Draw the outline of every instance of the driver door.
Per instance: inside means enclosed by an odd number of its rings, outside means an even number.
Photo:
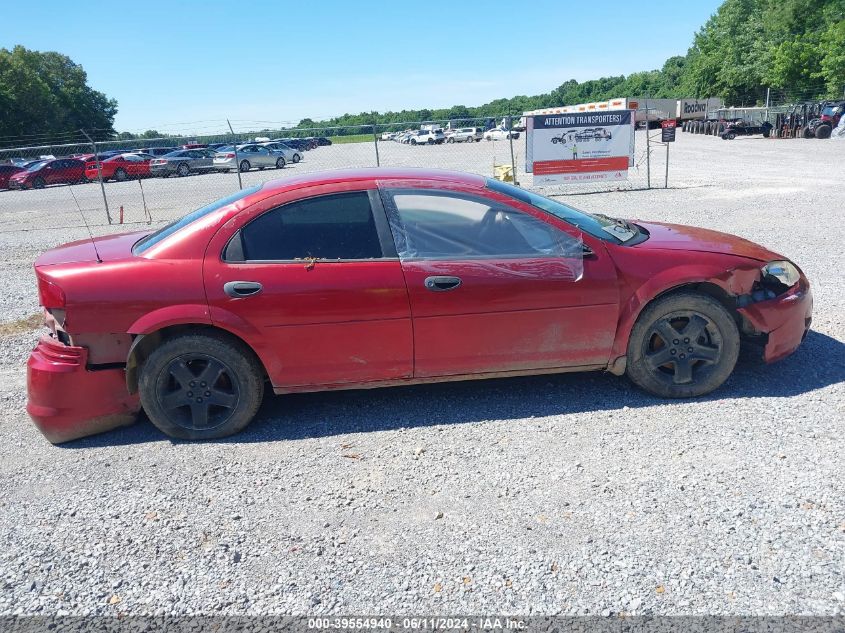
[[[414,334],[414,377],[485,374],[550,368],[606,366],[615,333],[618,313],[617,270],[599,240],[590,238],[589,255],[584,255],[584,241],[574,228],[539,210],[488,191],[405,186],[381,189],[408,290]]]

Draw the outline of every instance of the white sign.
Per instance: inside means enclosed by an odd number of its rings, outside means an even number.
[[[633,163],[634,149],[634,118],[631,110],[608,111],[610,112],[537,115],[528,118],[527,132],[526,171],[534,173],[534,185],[623,180],[627,179],[628,169]]]

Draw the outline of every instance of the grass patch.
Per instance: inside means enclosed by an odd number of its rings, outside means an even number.
[[[11,336],[31,331],[42,327],[44,323],[44,318],[43,313],[38,313],[10,322],[4,323],[0,323],[0,336]]]
[[[355,135],[335,136],[329,137],[333,144],[355,143],[368,142],[373,142],[373,134],[359,134]]]

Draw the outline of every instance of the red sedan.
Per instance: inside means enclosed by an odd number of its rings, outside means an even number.
[[[100,162],[100,170],[104,181],[112,179],[122,182],[128,179],[135,179],[150,176],[150,161],[154,158],[148,155],[135,153],[115,155]],[[89,181],[97,181],[99,177],[96,161],[88,160],[86,164],[85,174]]]
[[[741,340],[761,344],[766,362],[780,359],[797,349],[810,326],[812,302],[809,282],[794,263],[749,241],[710,230],[592,215],[511,185],[469,174],[422,170],[366,169],[306,174],[253,187],[199,209],[153,233],[139,232],[72,243],[43,253],[34,264],[49,331],[36,346],[28,362],[29,414],[49,441],[60,442],[132,422],[141,406],[154,424],[169,436],[192,439],[218,438],[239,431],[253,419],[266,387],[278,394],[532,374],[593,370],[624,374],[646,391],[668,398],[699,396],[718,388],[734,369]]]
[[[81,161],[74,159],[69,158],[65,159],[52,159],[39,161],[31,164],[23,171],[13,174],[9,179],[8,184],[9,188],[24,189],[32,188],[39,189],[52,184],[73,184],[85,182],[85,164]]]
[[[8,183],[10,178],[15,174],[24,171],[22,167],[20,167],[13,165],[0,165],[0,189],[8,188],[9,187]]]

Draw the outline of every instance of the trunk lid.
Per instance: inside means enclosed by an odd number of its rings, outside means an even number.
[[[97,261],[97,252],[103,261],[113,261],[130,257],[132,246],[143,236],[149,234],[148,230],[86,239],[68,243],[49,250],[41,254],[35,261],[36,267],[73,263],[90,262]],[[96,252],[94,245],[96,241]]]

